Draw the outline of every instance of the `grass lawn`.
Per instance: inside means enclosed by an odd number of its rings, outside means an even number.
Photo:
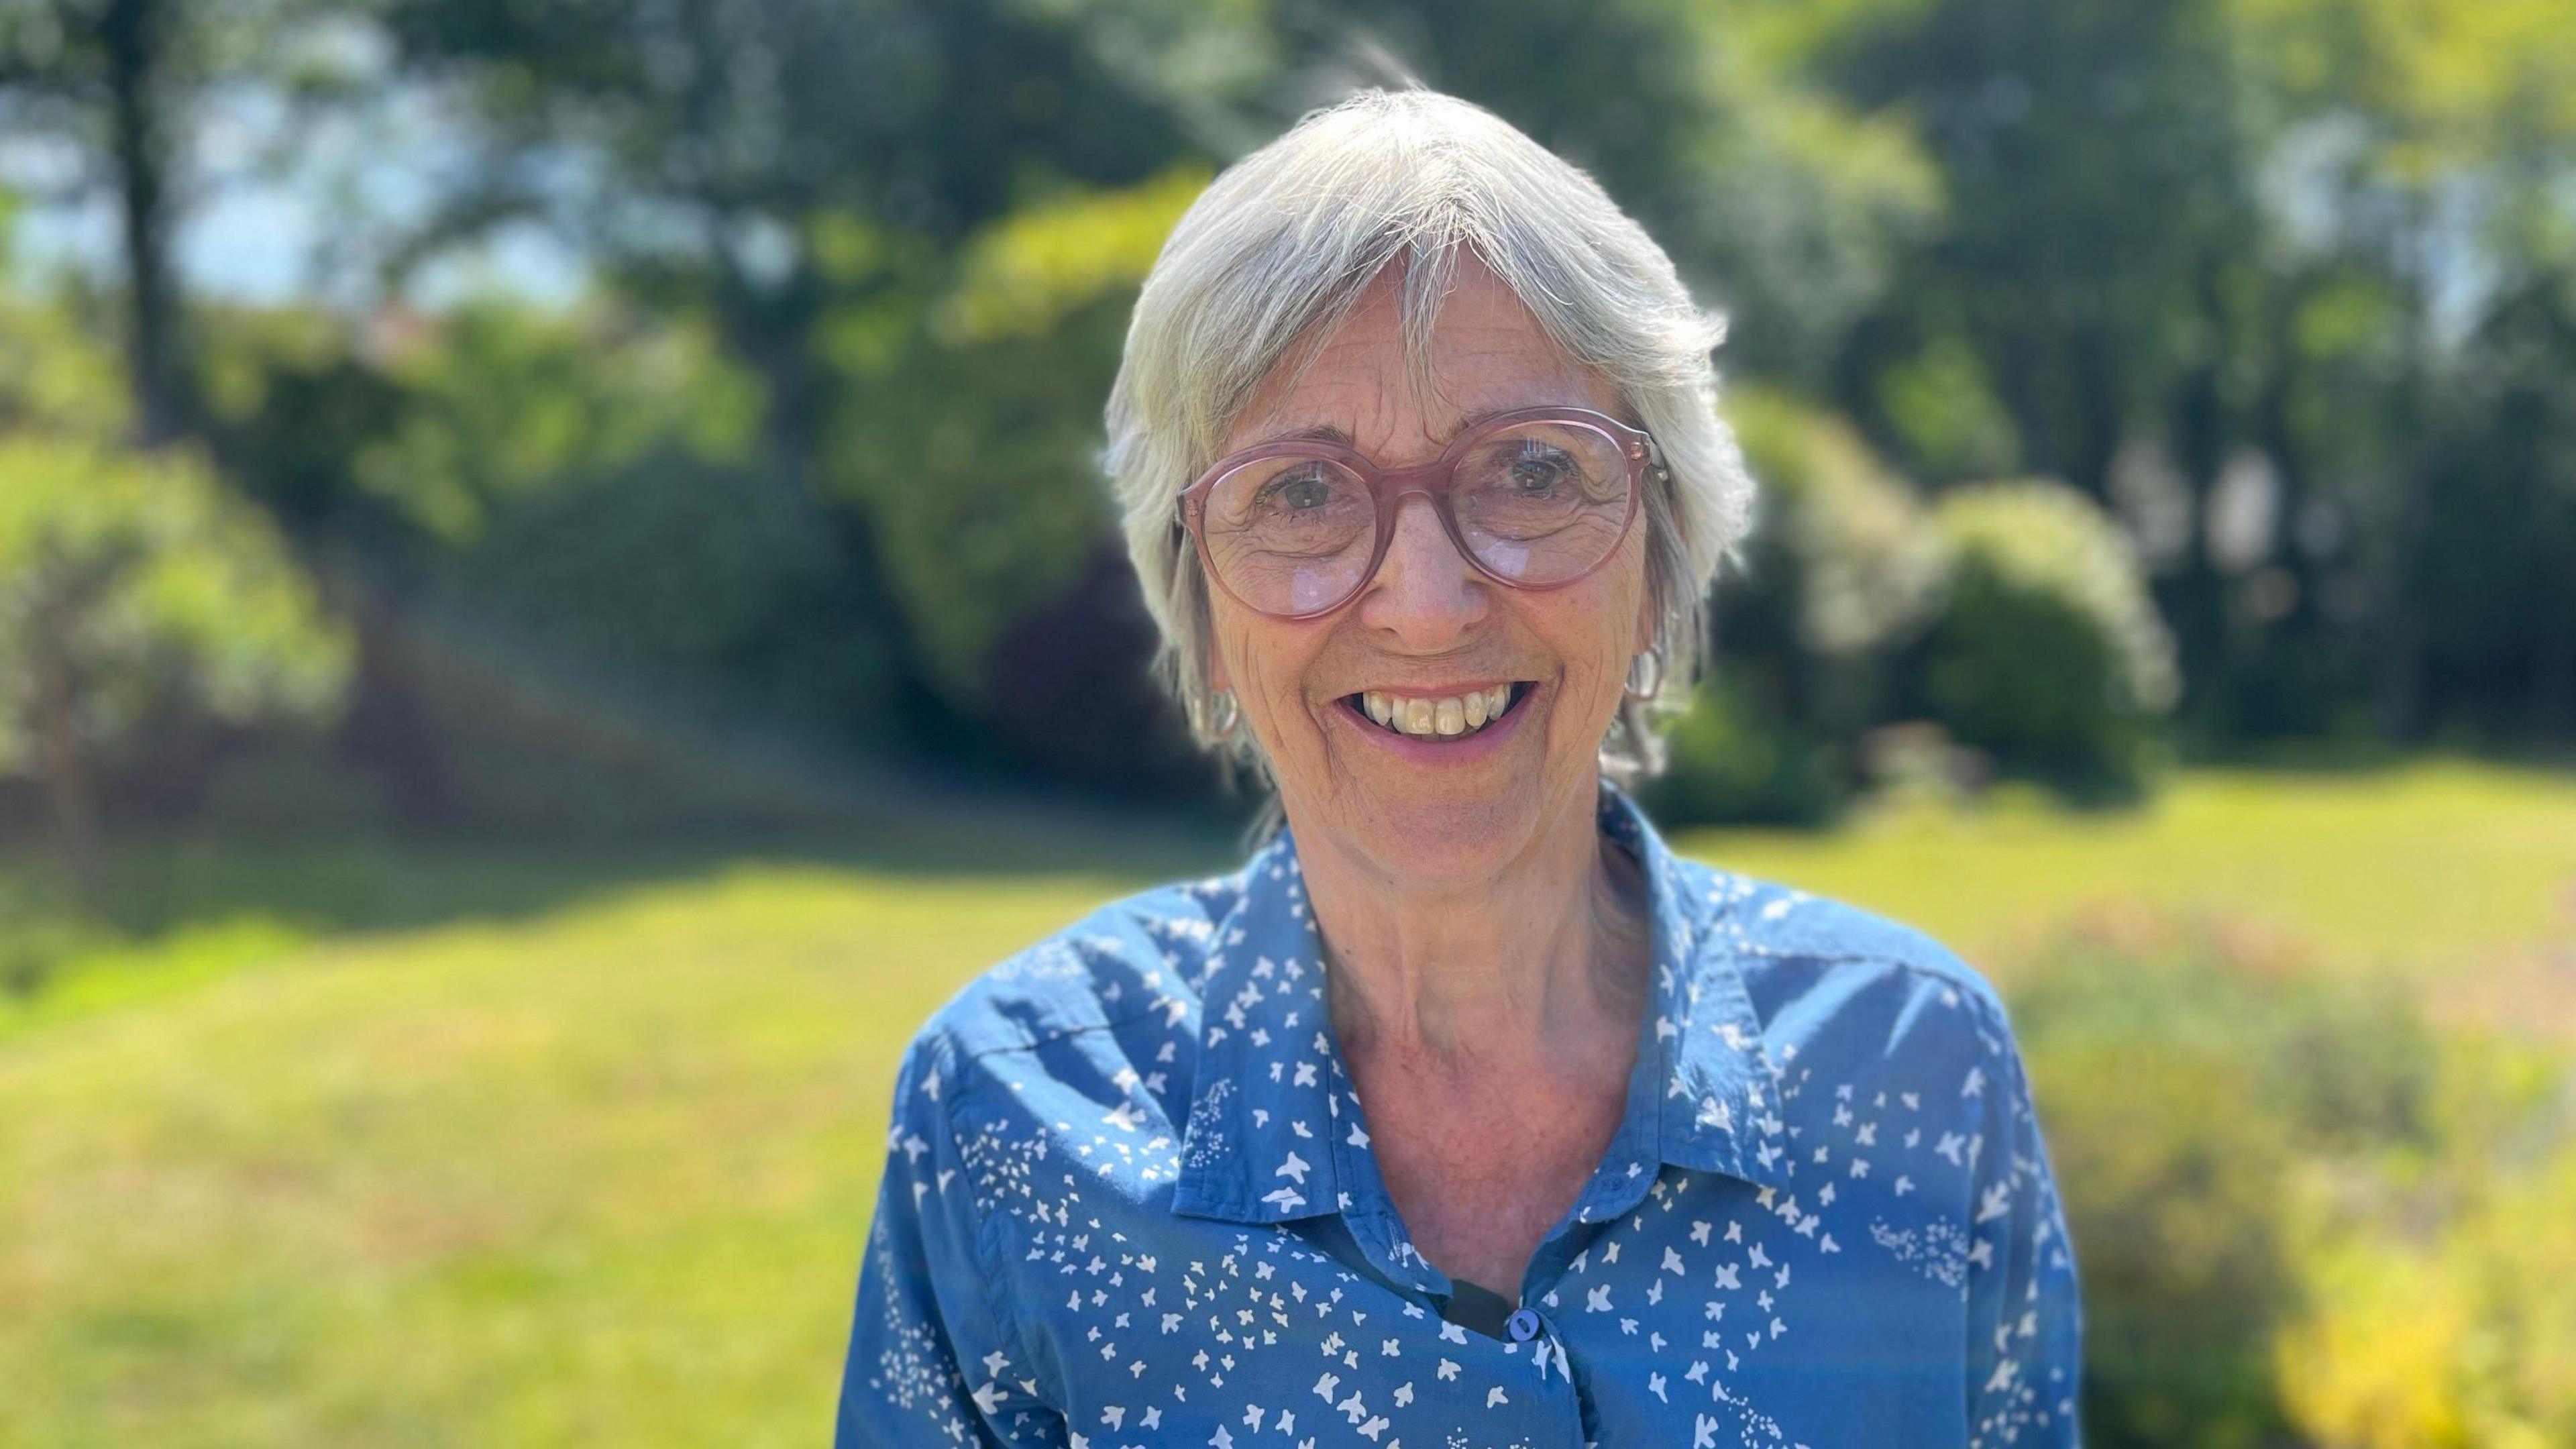
[[[2195,771],[2146,810],[2088,818],[2045,809],[2005,808],[1976,813],[1899,812],[1832,836],[1760,831],[1687,832],[1674,842],[1689,855],[1868,906],[1928,930],[1999,981],[2068,919],[2156,913],[2259,938],[2276,955],[2345,970],[2390,970],[2421,986],[2436,1014],[2480,1017],[2576,1035],[2576,776],[2426,761],[2399,770],[2338,773]]]
[[[1008,841],[953,841],[929,851],[459,852],[385,846],[157,847],[127,863],[177,901],[153,939],[77,965],[33,1000],[0,1011],[0,1446],[653,1445],[812,1445],[825,1441],[897,1052],[920,1019],[979,967],[1135,884],[1221,863],[1222,841],[1113,841],[1039,826]],[[2407,971],[2446,998],[2471,999],[2503,979],[2516,1016],[2563,1010],[2576,980],[2576,780],[2434,763],[2380,775],[2194,774],[2149,813],[2085,820],[2017,809],[1968,818],[1891,817],[1834,838],[1698,831],[1681,842],[1702,858],[1865,904],[1926,927],[1999,976],[2051,923],[2107,905],[2216,912],[2336,961]]]

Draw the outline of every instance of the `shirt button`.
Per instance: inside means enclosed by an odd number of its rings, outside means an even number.
[[[1514,1342],[1527,1342],[1537,1337],[1541,1326],[1539,1316],[1525,1306],[1511,1314],[1505,1324],[1506,1331]]]

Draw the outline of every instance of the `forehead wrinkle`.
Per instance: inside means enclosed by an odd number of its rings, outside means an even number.
[[[1471,256],[1437,291],[1418,288],[1394,266],[1382,271],[1325,330],[1308,335],[1279,370],[1259,386],[1229,432],[1228,452],[1279,441],[1313,439],[1371,451],[1359,439],[1375,441],[1370,423],[1400,416],[1408,400],[1419,420],[1418,445],[1427,460],[1476,421],[1511,408],[1557,402],[1623,413],[1615,387],[1566,355],[1509,285]],[[1451,311],[1446,304],[1472,289],[1496,306],[1472,318]],[[1391,466],[1419,460],[1382,443],[1379,462]],[[1357,356],[1347,376],[1330,376],[1333,358]],[[1402,362],[1391,368],[1383,354],[1391,341]],[[1491,358],[1505,361],[1501,368],[1479,366]]]
[[[1497,338],[1488,343],[1459,341],[1464,328],[1453,328],[1445,340],[1447,381],[1436,396],[1425,396],[1405,378],[1389,376],[1383,367],[1368,366],[1369,375],[1343,377],[1290,390],[1243,414],[1241,432],[1256,428],[1271,438],[1324,428],[1348,437],[1347,421],[1357,421],[1365,433],[1369,422],[1391,420],[1409,411],[1421,421],[1424,438],[1440,442],[1480,418],[1518,407],[1553,404],[1599,406],[1601,380],[1551,355],[1541,367],[1487,369],[1474,365],[1483,358],[1517,361],[1532,354],[1517,338]],[[1372,344],[1350,339],[1339,346],[1374,350]],[[1473,379],[1462,388],[1455,380],[1460,373]]]

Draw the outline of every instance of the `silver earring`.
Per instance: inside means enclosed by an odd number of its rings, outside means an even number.
[[[1231,689],[1219,692],[1214,698],[1213,718],[1205,726],[1207,734],[1220,739],[1231,735],[1241,721],[1240,703]]]
[[[1642,702],[1652,700],[1660,690],[1664,679],[1664,661],[1659,647],[1651,647],[1638,653],[1633,659],[1626,688],[1628,698]],[[1640,683],[1641,669],[1644,677]]]

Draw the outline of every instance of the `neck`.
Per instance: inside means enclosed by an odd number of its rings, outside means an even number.
[[[1329,955],[1328,1006],[1343,1049],[1352,1057],[1399,1057],[1464,1069],[1537,1060],[1570,1064],[1604,1053],[1615,1055],[1631,1043],[1646,991],[1649,949],[1644,886],[1636,864],[1601,836],[1595,818],[1597,793],[1589,792],[1555,812],[1518,852],[1477,877],[1424,883],[1322,835],[1297,839],[1308,894]]]

